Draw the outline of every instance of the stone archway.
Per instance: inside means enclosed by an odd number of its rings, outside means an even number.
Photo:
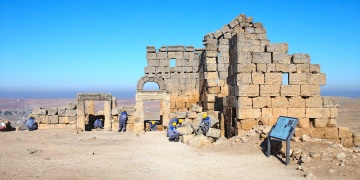
[[[111,114],[112,106],[111,108],[112,102],[112,96],[111,94],[99,93],[78,93],[77,96],[77,127],[82,129],[85,130],[85,101],[104,101],[104,115],[105,119],[104,123],[104,129],[110,131],[111,131],[112,128],[111,123]]]
[[[169,122],[170,114],[170,96],[165,90],[165,84],[163,79],[153,75],[147,75],[145,76],[144,76],[138,80],[136,98],[136,107],[135,105],[136,110],[135,117],[134,132],[139,132],[143,130],[144,118],[144,102],[147,101],[152,101],[156,100],[161,101],[160,109],[160,113],[163,117],[163,124],[167,124]],[[143,88],[144,84],[148,82],[153,82],[157,83],[159,87],[159,91],[144,91]]]

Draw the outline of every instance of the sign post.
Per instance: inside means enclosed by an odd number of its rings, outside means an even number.
[[[286,141],[286,165],[290,164],[289,163],[289,159],[290,153],[289,155],[290,147],[290,140],[292,137],[295,131],[295,127],[297,126],[299,119],[297,118],[292,117],[280,116],[277,121],[276,123],[271,129],[268,135],[267,142],[267,157],[270,157],[271,137],[282,141]]]

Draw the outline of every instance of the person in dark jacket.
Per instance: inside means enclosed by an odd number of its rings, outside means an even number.
[[[200,125],[199,125],[202,131],[204,136],[205,136],[211,126],[211,120],[209,116],[207,116],[207,113],[204,113],[203,115],[203,119],[201,120]]]
[[[25,120],[25,124],[26,126],[29,130],[30,131],[37,130],[38,128],[37,123],[35,121],[34,117],[30,117],[26,122]]]
[[[183,119],[174,118],[170,120],[168,125],[168,133],[169,131],[170,128],[174,122],[176,123],[175,127],[181,127],[183,122]],[[169,132],[168,134],[167,132],[167,136],[169,136]]]
[[[168,131],[169,141],[174,142],[178,142],[179,140],[179,136],[184,135],[184,134],[180,132],[176,129],[176,124],[177,126],[176,122],[173,122],[171,126],[169,127]]]
[[[127,117],[128,115],[126,110],[123,110],[121,114],[119,114],[119,128],[118,132],[122,132],[121,131],[125,132],[126,130],[126,123]]]
[[[100,129],[98,128],[103,129],[102,120],[103,119],[97,119],[94,123],[94,128],[98,129]]]

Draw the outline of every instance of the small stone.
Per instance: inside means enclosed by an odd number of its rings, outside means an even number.
[[[329,169],[328,172],[330,173],[334,173],[335,171],[335,169]]]
[[[344,153],[340,153],[336,155],[336,156],[338,160],[342,160],[342,159],[346,158],[346,154]]]

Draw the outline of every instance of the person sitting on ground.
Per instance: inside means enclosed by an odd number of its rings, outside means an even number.
[[[150,127],[150,131],[156,131],[157,129],[157,122],[155,120],[151,120],[149,123]]]
[[[181,127],[183,122],[183,119],[174,118],[170,120],[168,126],[168,132],[170,128],[174,121],[176,123],[176,127]],[[167,136],[170,136],[168,134],[167,132]]]
[[[13,128],[11,128],[11,123],[8,121],[0,121],[0,131],[9,131]]]
[[[120,115],[119,113],[119,127],[118,132],[122,132],[121,131],[125,132],[126,130],[126,123],[127,117],[128,115],[126,110],[124,109]]]
[[[179,142],[179,136],[185,135],[184,134],[180,132],[176,129],[176,124],[177,126],[176,122],[173,122],[171,126],[169,128],[168,133],[169,137],[169,141],[174,142]]]
[[[28,120],[25,121],[25,123],[26,127],[30,130],[29,131],[37,130],[38,128],[37,123],[35,121],[34,117],[31,116]]]
[[[94,128],[97,129],[103,129],[102,120],[104,119],[101,118],[99,119],[97,119],[94,123]]]
[[[203,116],[203,118],[200,123],[199,127],[200,127],[202,131],[204,136],[206,136],[206,134],[211,126],[211,120],[209,116],[207,116],[207,113],[204,113]]]

